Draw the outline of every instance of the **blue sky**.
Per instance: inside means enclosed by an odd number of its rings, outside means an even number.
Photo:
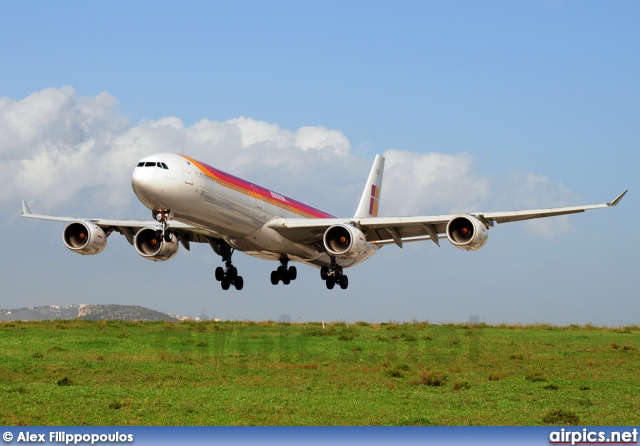
[[[242,319],[276,319],[283,313],[302,320],[398,320],[465,321],[473,314],[488,322],[529,322],[618,324],[639,322],[638,275],[640,235],[637,230],[640,150],[640,39],[638,2],[569,2],[559,1],[489,2],[290,2],[286,1],[190,2],[137,2],[0,3],[0,157],[6,170],[0,189],[3,234],[0,308],[69,303],[132,303],[174,313],[197,315],[203,307],[209,315]],[[21,199],[27,199],[36,213],[147,219],[149,211],[136,201],[129,185],[132,166],[141,156],[163,150],[182,152],[334,213],[352,215],[374,154],[384,152],[388,160],[380,212],[386,215],[505,210],[609,201],[625,188],[631,190],[619,207],[533,224],[515,223],[492,228],[489,242],[480,252],[464,253],[443,242],[441,249],[430,243],[385,248],[371,260],[349,271],[350,290],[328,292],[312,268],[301,268],[298,281],[287,288],[268,284],[272,264],[237,254],[234,261],[246,279],[243,293],[222,293],[212,273],[219,260],[208,247],[200,246],[158,265],[139,258],[122,237],[110,237],[108,248],[97,257],[81,257],[66,250],[60,240],[62,225],[18,219]],[[304,150],[294,143],[306,129],[318,137]]]

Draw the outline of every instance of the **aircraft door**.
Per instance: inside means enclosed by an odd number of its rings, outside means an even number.
[[[184,162],[186,163],[182,163],[185,176],[185,183],[191,185],[193,185],[193,176],[194,166],[188,161]]]
[[[260,194],[257,188],[252,184],[252,188],[255,195],[255,204],[258,209],[262,209],[262,200],[258,197],[260,197]]]

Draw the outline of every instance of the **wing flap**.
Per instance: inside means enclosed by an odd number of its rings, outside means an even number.
[[[499,212],[493,212],[478,214],[472,213],[472,215],[484,218],[490,221],[494,221],[499,224],[503,223],[519,221],[563,215],[578,213],[593,209],[609,207],[606,203],[605,204],[597,205],[570,207],[556,208],[540,209],[521,211]]]
[[[268,223],[268,227],[275,230],[283,236],[292,241],[302,243],[312,243],[322,240],[325,231],[331,226],[339,224],[346,224],[353,225],[362,230],[369,242],[381,241],[391,239],[400,241],[399,246],[406,238],[427,236],[426,240],[431,237],[433,233],[437,234],[445,232],[447,221],[454,216],[444,216],[411,217],[398,217],[344,218],[319,219],[286,218],[278,217],[273,219]],[[431,227],[428,231],[427,226]]]
[[[611,207],[616,206],[626,194],[629,190],[625,190],[612,201],[608,203],[580,206],[563,207],[555,208],[527,210],[520,211],[500,212],[479,213],[479,214],[472,213],[471,215],[480,216],[488,220],[492,220],[498,223],[503,223],[533,219],[584,212],[588,210]]]
[[[447,238],[445,234],[440,234],[436,236],[438,237],[424,236],[410,237],[402,238],[401,241],[405,243],[430,240],[434,242],[435,244],[439,246],[439,239]],[[377,246],[382,246],[392,244],[397,244],[395,240],[391,239],[384,240],[380,240],[371,242],[371,243]]]

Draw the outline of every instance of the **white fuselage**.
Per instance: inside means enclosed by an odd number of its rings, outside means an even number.
[[[284,237],[265,224],[275,217],[333,218],[333,216],[273,191],[225,173],[191,158],[174,154],[158,154],[146,157],[139,162],[132,175],[132,186],[135,193],[144,205],[153,211],[171,211],[175,220],[194,226],[215,237],[224,239],[230,246],[255,257],[274,260],[285,258],[317,266],[329,265],[331,260],[321,243],[307,244],[296,243]],[[375,253],[377,248],[369,243],[366,250],[356,257],[348,259],[336,259],[339,266],[346,267],[360,263]]]

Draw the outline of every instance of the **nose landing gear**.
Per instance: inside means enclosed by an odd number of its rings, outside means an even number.
[[[160,237],[167,243],[170,243],[171,239],[171,231],[167,231],[167,221],[173,220],[174,215],[173,211],[152,211],[152,215],[157,221],[161,223],[162,229],[156,232],[156,237],[159,241]]]
[[[322,266],[320,272],[321,279],[325,281],[327,289],[333,289],[337,283],[341,289],[348,289],[348,277],[343,274],[343,269],[341,266],[337,265],[335,257],[332,257],[330,266]]]

